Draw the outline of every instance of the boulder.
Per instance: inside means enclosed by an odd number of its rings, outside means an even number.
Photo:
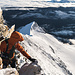
[[[41,67],[38,65],[33,63],[27,64],[29,63],[25,63],[21,68],[19,71],[19,75],[38,75],[36,74],[41,75]]]

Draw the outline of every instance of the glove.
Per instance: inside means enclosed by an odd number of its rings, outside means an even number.
[[[29,60],[33,62],[37,62],[35,61],[39,62],[35,59],[30,57]]]

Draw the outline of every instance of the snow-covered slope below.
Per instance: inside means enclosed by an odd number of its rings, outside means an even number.
[[[22,33],[24,40],[21,44],[25,49],[32,57],[37,59],[38,61],[38,63],[41,67],[43,71],[43,74],[48,75],[75,75],[75,70],[74,72],[75,66],[74,68],[75,62],[75,46],[73,45],[74,46],[68,45],[66,43],[66,45],[60,42],[55,38],[51,35],[44,32],[42,29],[43,28],[38,27],[38,25],[34,22],[31,23],[26,26],[22,27],[19,32]],[[26,32],[27,30],[28,32],[28,33]],[[42,31],[41,33],[41,29]]]

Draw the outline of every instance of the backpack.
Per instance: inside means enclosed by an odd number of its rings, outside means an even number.
[[[7,46],[6,51],[1,53],[2,54],[2,58],[7,59],[11,59],[13,55],[14,52],[15,54],[15,45],[13,45],[11,51],[10,49],[10,53],[7,53],[9,45],[8,40],[10,38],[6,39],[5,40]]]

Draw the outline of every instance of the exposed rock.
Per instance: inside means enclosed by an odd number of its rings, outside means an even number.
[[[3,19],[1,7],[0,9],[0,24],[3,24]]]
[[[24,64],[21,68],[19,72],[19,75],[38,75],[36,74],[41,75],[41,67],[40,66],[33,63],[28,64],[27,62],[26,64]]]

